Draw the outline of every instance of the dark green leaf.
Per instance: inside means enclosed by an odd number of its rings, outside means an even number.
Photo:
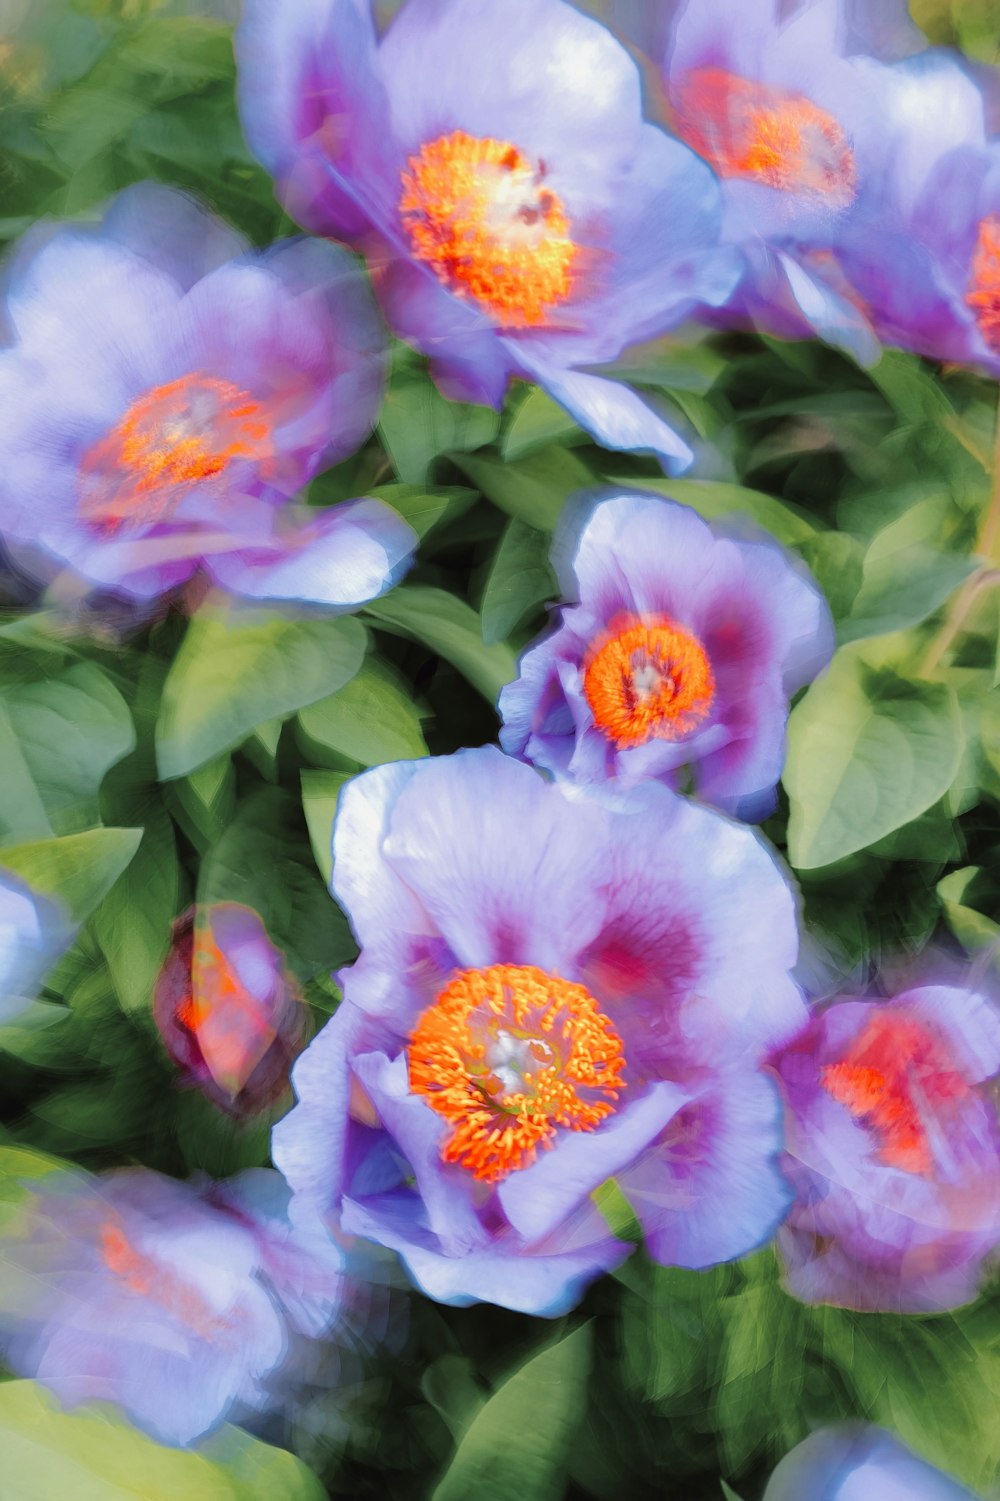
[[[480,489],[484,495],[502,510],[531,526],[546,531],[553,530],[568,494],[592,486],[597,482],[594,475],[580,459],[562,447],[550,446],[516,462],[505,462],[489,455],[461,456],[455,458],[456,464]]]
[[[558,586],[548,562],[548,540],[545,534],[512,517],[505,529],[484,588],[481,611],[483,640],[488,645],[507,639],[526,614],[547,600],[558,598]]]
[[[433,462],[441,454],[474,450],[492,442],[499,430],[499,415],[490,408],[449,401],[440,394],[430,377],[420,369],[408,364],[393,375],[380,414],[380,433],[400,480],[405,484],[424,485]]]
[[[419,585],[404,585],[365,608],[365,613],[383,627],[418,640],[456,667],[491,704],[495,704],[501,688],[516,676],[516,657],[502,643],[484,644],[480,618],[472,608],[445,590]]]
[[[817,528],[805,514],[767,494],[726,482],[688,479],[647,479],[635,480],[612,478],[607,482],[623,488],[654,491],[691,507],[707,520],[712,521],[735,515],[745,515],[785,545],[792,545],[812,536]]]
[[[382,664],[370,659],[350,681],[336,693],[300,711],[297,719],[308,741],[365,766],[426,756],[427,751],[420,725],[420,716],[405,683]]]

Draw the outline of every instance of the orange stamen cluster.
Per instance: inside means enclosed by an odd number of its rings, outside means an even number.
[[[195,1332],[207,1338],[226,1325],[226,1320],[213,1312],[201,1296],[153,1258],[140,1252],[131,1242],[118,1222],[112,1218],[99,1226],[101,1257],[106,1267],[133,1293],[150,1298],[166,1311]]]
[[[81,462],[81,518],[109,533],[166,519],[190,487],[218,478],[234,459],[262,462],[272,457],[271,429],[261,405],[232,383],[197,373],[154,388],[134,402],[117,425],[87,451]]]
[[[209,928],[197,928],[192,963],[192,988],[177,1011],[178,1020],[196,1036],[205,1062],[216,1082],[235,1097],[277,1036],[259,1001],[247,990],[230,962],[218,946]]]
[[[459,972],[420,1017],[409,1040],[409,1086],[453,1126],[441,1152],[443,1161],[463,1166],[479,1180],[492,1184],[534,1161],[539,1147],[551,1148],[559,1127],[574,1131],[590,1131],[615,1110],[625,1064],[621,1039],[586,988],[533,967],[500,964]]]
[[[818,197],[836,209],[850,206],[856,194],[856,171],[854,154],[839,121],[803,95],[769,87],[718,68],[695,69],[682,80],[676,97],[678,127],[685,140],[724,177],[745,177],[781,191]]]
[[[675,740],[693,731],[707,716],[715,695],[714,677],[707,654],[697,638],[667,617],[640,618],[626,614],[611,622],[610,634],[592,646],[585,659],[583,689],[598,728],[621,749],[634,747],[655,738]]]
[[[945,1113],[970,1094],[970,1087],[952,1063],[939,1041],[917,1021],[887,1012],[874,1016],[854,1042],[842,1061],[821,1069],[821,1086],[857,1119],[876,1133],[880,1143],[878,1155],[885,1164],[915,1174],[929,1174],[934,1163],[922,1112]]]
[[[1000,354],[1000,217],[992,216],[980,221],[966,302],[973,310],[983,338],[991,350]]]
[[[522,327],[544,325],[549,310],[569,299],[573,286],[572,271],[579,251],[570,234],[570,222],[557,195],[543,185],[544,167],[531,162],[511,143],[455,131],[423,145],[402,173],[401,217],[417,258],[429,264],[443,284],[454,294],[471,299],[504,326]]]

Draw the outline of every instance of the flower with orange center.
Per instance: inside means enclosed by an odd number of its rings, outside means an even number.
[[[976,246],[965,301],[972,308],[983,339],[993,352],[1000,353],[1000,217],[990,216],[979,222]]]
[[[589,1132],[615,1111],[625,1063],[621,1039],[588,990],[530,965],[497,965],[460,971],[419,1018],[409,1040],[410,1087],[453,1127],[441,1150],[442,1160],[463,1166],[476,1178],[492,1185],[534,1161],[539,1147],[551,1148],[560,1129]]]
[[[911,1173],[926,1174],[932,1169],[932,1155],[924,1118],[928,1111],[939,1113],[968,1098],[971,1089],[947,1057],[940,1043],[917,1021],[888,1014],[875,1014],[853,1043],[842,1061],[823,1067],[820,1080],[824,1089],[857,1119],[874,1131],[880,1142],[878,1157],[886,1164]]]
[[[744,177],[780,191],[817,197],[837,209],[848,207],[856,197],[855,156],[839,120],[801,94],[764,85],[717,67],[695,69],[682,77],[676,92],[676,110],[681,136],[725,178]]]
[[[625,614],[611,621],[609,634],[593,644],[584,665],[583,690],[598,727],[620,749],[641,745],[654,738],[677,741],[697,728],[707,718],[716,692],[709,658],[697,637],[664,615],[649,619]]]
[[[274,456],[271,428],[261,404],[230,382],[195,373],[152,389],[136,400],[113,429],[89,448],[81,461],[80,517],[102,531],[113,534],[167,519],[191,487],[219,478],[235,459],[263,463]]]
[[[570,221],[557,195],[544,185],[545,164],[534,163],[513,144],[456,130],[423,145],[403,171],[399,209],[417,259],[427,263],[452,294],[472,300],[505,327],[544,326],[551,309],[565,302],[573,291],[573,272],[579,249],[572,237]]]

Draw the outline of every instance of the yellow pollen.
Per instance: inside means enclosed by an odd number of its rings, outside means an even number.
[[[88,450],[81,461],[80,517],[109,534],[166,519],[191,487],[218,478],[234,459],[263,462],[273,457],[270,426],[262,405],[232,383],[197,373],[151,389],[133,403],[118,424]]]
[[[456,131],[424,144],[417,155],[410,157],[401,177],[403,190],[398,207],[416,257],[430,266],[441,281],[454,295],[472,300],[505,327],[542,326],[550,310],[569,299],[573,289],[573,269],[579,249],[570,235],[570,222],[557,195],[544,186],[545,165],[533,163],[513,144]]]
[[[612,621],[609,635],[592,644],[584,665],[583,691],[599,729],[622,750],[656,739],[677,740],[695,729],[705,720],[714,699],[715,683],[708,657],[698,638],[665,616],[643,619],[627,614]]]
[[[980,222],[966,302],[974,311],[983,339],[994,353],[1000,353],[1000,217],[990,216]]]
[[[539,1147],[551,1148],[559,1129],[590,1131],[615,1111],[625,1062],[620,1036],[585,988],[531,966],[499,965],[460,971],[419,1018],[409,1040],[409,1086],[453,1126],[440,1151],[443,1161],[465,1167],[476,1179],[493,1184],[534,1161]]]
[[[848,138],[838,120],[803,95],[764,85],[717,68],[702,68],[685,75],[677,94],[678,130],[689,145],[706,159],[723,178],[744,177],[784,192],[811,195],[838,209],[851,205],[856,195],[856,163]]]

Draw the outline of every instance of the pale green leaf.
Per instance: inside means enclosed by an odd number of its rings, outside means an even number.
[[[0,850],[0,865],[13,871],[35,890],[57,900],[75,923],[83,922],[97,906],[134,857],[144,832],[138,828],[98,828],[86,832],[6,847]]]
[[[887,669],[873,669],[856,646],[839,650],[828,672],[815,682],[789,717],[788,754],[783,780],[790,799],[788,847],[791,864],[801,870],[828,865],[870,845],[917,817],[946,794],[956,775],[963,751],[963,724],[954,692],[946,684],[909,684]]]
[[[166,680],[156,738],[159,772],[166,779],[187,775],[206,762],[241,743],[255,727],[271,719],[285,717],[343,686],[361,666],[366,644],[365,629],[353,618],[306,620],[271,616],[247,618],[239,612],[197,614],[192,620]]]
[[[784,545],[793,545],[813,536],[816,530],[814,523],[805,513],[767,494],[727,482],[689,479],[631,479],[609,478],[606,483],[628,489],[654,491],[689,506],[706,520],[713,521],[736,515],[745,515]]]
[[[407,684],[376,660],[369,659],[355,676],[338,692],[300,711],[298,718],[307,740],[365,766],[391,761],[419,758],[427,754],[418,713]]]
[[[145,825],[138,851],[94,913],[91,927],[102,948],[119,1001],[126,1011],[149,1009],[157,976],[169,949],[172,922],[178,913],[180,877],[173,826],[163,806],[148,797],[141,814]]]
[[[500,643],[485,645],[480,618],[471,607],[445,590],[422,585],[403,585],[367,607],[364,613],[384,628],[416,639],[456,667],[491,704],[495,704],[501,688],[516,676],[516,658],[509,648]]]
[[[329,886],[332,874],[332,830],[340,789],[351,777],[352,773],[333,770],[303,770],[301,774],[302,800],[312,850],[325,883]]]
[[[517,405],[506,428],[501,445],[501,456],[508,461],[515,461],[548,445],[586,437],[572,417],[540,387],[531,387]]]

